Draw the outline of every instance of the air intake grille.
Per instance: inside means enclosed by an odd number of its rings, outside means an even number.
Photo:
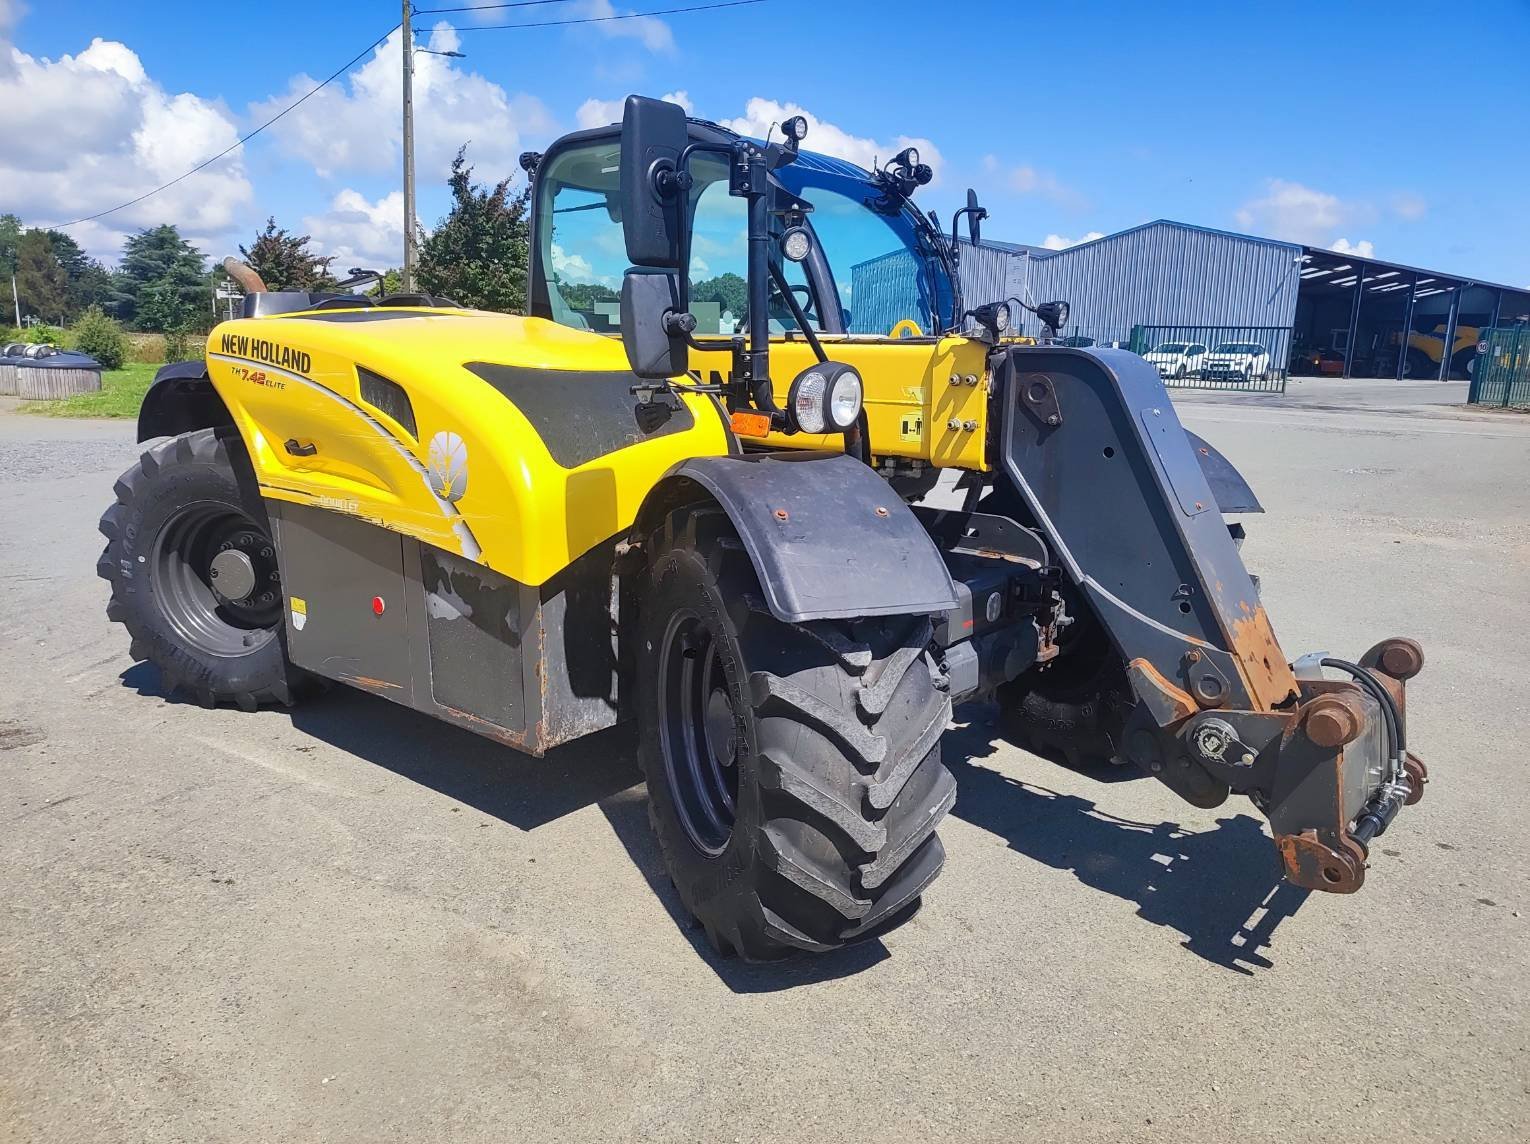
[[[361,399],[390,417],[413,436],[419,437],[411,403],[405,390],[397,384],[366,369],[358,367]]]

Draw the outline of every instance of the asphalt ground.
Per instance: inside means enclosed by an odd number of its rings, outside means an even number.
[[[1263,820],[1246,802],[1197,811],[1148,778],[1066,771],[998,739],[992,708],[962,708],[944,746],[961,794],[945,829],[948,866],[913,920],[879,940],[834,956],[756,967],[716,959],[678,918],[648,827],[631,734],[618,728],[536,761],[367,695],[343,690],[294,711],[210,711],[164,698],[154,670],[129,663],[123,631],[105,620],[96,520],[137,451],[128,425],[0,416],[0,1141],[781,1140],[1524,1140],[1530,1127],[1525,759],[1530,740],[1524,649],[1530,630],[1530,417],[1460,411],[1464,386],[1309,383],[1283,397],[1177,394],[1181,416],[1243,468],[1266,504],[1244,549],[1286,650],[1356,655],[1386,634],[1420,638],[1429,662],[1410,690],[1410,740],[1436,779],[1378,845],[1367,885],[1357,896],[1306,895],[1281,884]]]

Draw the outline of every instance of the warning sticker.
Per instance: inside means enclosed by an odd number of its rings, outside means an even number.
[[[919,442],[922,438],[922,414],[915,413],[904,415],[901,421],[900,434],[902,441]]]
[[[291,618],[294,629],[300,631],[305,627],[307,616],[307,610],[306,601],[297,597],[292,597],[290,601]]]

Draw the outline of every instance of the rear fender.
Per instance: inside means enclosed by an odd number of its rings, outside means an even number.
[[[200,429],[234,424],[225,404],[213,386],[204,360],[166,364],[159,370],[145,395],[139,412],[137,438],[140,442],[159,437],[174,436]]]
[[[957,606],[954,584],[937,548],[913,512],[879,475],[862,463],[843,454],[786,452],[687,459],[674,467],[649,494],[633,528],[638,536],[650,534],[673,508],[704,496],[716,501],[731,519],[753,564],[770,611],[782,622],[944,612]]]

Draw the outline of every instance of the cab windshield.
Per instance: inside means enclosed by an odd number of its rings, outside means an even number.
[[[798,162],[776,173],[785,188],[814,206],[806,219],[816,238],[815,249],[803,264],[782,259],[774,242],[770,253],[809,324],[820,332],[889,335],[900,322],[911,321],[925,334],[948,325],[954,307],[952,280],[937,239],[905,200],[886,197],[864,172],[844,162],[804,153]],[[541,273],[531,292],[531,311],[572,327],[606,333],[619,332],[621,280],[628,266],[620,217],[619,176],[620,141],[614,137],[552,154],[537,177],[537,254]],[[729,194],[726,163],[721,157],[702,154],[692,156],[690,298],[698,336],[729,336],[746,328],[748,264],[746,200]],[[798,327],[792,308],[772,283],[768,319],[772,334],[784,335]]]

